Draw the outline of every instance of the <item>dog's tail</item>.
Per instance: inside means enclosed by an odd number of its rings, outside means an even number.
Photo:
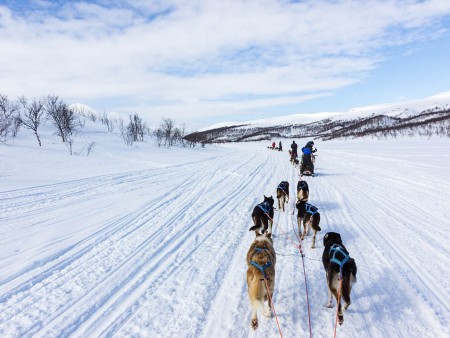
[[[254,213],[252,216],[253,221],[254,225],[248,230],[250,231],[254,231],[260,228],[262,228],[261,218],[259,216]]]
[[[277,198],[281,198],[283,195],[283,193],[281,189],[279,188],[277,188]]]

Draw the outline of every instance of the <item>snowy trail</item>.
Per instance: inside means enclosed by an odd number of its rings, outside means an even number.
[[[274,302],[284,337],[308,337],[309,330],[302,260],[296,246],[296,215],[292,215],[299,172],[289,164],[287,153],[268,150],[259,143],[222,146],[221,153],[154,168],[130,171],[0,192],[0,255],[0,336],[5,337],[126,337],[273,337],[279,335],[275,320],[260,315],[260,326],[256,332],[250,331],[250,308],[247,295],[245,255],[255,235],[249,231],[252,209],[266,195],[274,195],[279,181],[288,180],[291,185],[290,204],[285,212],[275,210],[274,245],[277,255]],[[404,154],[394,157],[374,143],[362,146],[328,142],[322,145],[316,166],[317,178],[306,178],[310,186],[310,202],[320,208],[322,232],[318,234],[316,249],[311,249],[309,236],[303,243],[311,309],[312,332],[315,337],[329,337],[333,335],[335,309],[324,308],[327,294],[321,259],[323,234],[328,231],[339,231],[358,267],[358,281],[352,293],[352,303],[338,332],[340,337],[449,337],[449,248],[446,235],[449,225],[450,178],[445,166],[436,157],[426,163],[415,161],[425,154],[425,148],[409,149],[406,144]],[[155,159],[135,161],[157,163]]]

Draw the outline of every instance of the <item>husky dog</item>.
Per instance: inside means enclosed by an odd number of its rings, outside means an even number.
[[[274,200],[272,196],[268,197],[264,195],[264,201],[253,208],[252,217],[254,225],[248,231],[254,231],[260,229],[260,232],[263,233],[265,232],[272,233],[272,228],[274,211],[273,210]]]
[[[324,250],[322,257],[323,266],[326,272],[326,277],[328,289],[328,300],[326,307],[333,308],[332,295],[335,297],[338,305],[338,321],[341,326],[344,320],[340,299],[338,300],[338,292],[344,301],[344,310],[346,310],[350,304],[350,294],[352,286],[356,281],[357,266],[354,259],[350,257],[347,250],[343,244],[339,233],[331,232],[327,232],[323,238]],[[341,288],[339,291],[339,286],[342,281]]]
[[[303,240],[305,236],[310,234],[311,228],[312,228],[314,232],[312,240],[312,244],[311,248],[315,248],[316,233],[321,230],[319,225],[320,221],[320,214],[316,207],[304,201],[300,201],[295,205],[298,210],[298,217],[297,215],[298,227],[299,232],[301,235],[301,239]],[[302,234],[301,228],[302,222],[304,229]]]
[[[256,238],[249,248],[246,259],[247,260],[248,268],[246,278],[247,278],[248,292],[252,310],[251,327],[255,331],[258,327],[258,321],[257,312],[260,307],[264,307],[264,315],[267,317],[271,317],[272,313],[272,306],[269,300],[269,295],[271,299],[273,296],[275,281],[275,273],[276,255],[273,246],[273,242],[270,233],[259,234],[256,230]],[[267,294],[266,280],[270,291],[270,295]]]
[[[298,201],[303,201],[307,202],[309,197],[309,190],[308,183],[305,181],[302,180],[298,182],[297,187],[297,197]]]
[[[290,150],[289,151],[290,161],[291,163],[294,167],[298,167],[299,163],[299,161],[297,155],[295,154]]]
[[[285,203],[289,203],[289,183],[286,181],[282,181],[278,186],[276,192],[277,192],[278,204],[278,208],[281,210],[285,211]]]

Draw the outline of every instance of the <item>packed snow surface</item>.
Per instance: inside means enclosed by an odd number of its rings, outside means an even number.
[[[246,253],[255,236],[249,229],[253,207],[263,200],[263,195],[276,195],[275,190],[281,180],[291,182],[290,204],[286,212],[274,211],[274,245],[277,255],[274,305],[284,337],[309,337],[309,327],[302,259],[296,246],[296,220],[293,214],[298,172],[288,161],[287,147],[293,140],[283,140],[285,152],[269,150],[266,143],[250,143],[190,148],[158,148],[149,142],[126,148],[120,141],[99,142],[89,157],[70,156],[55,137],[53,142],[40,149],[35,142],[17,139],[13,145],[0,145],[0,337],[279,337],[275,318],[268,319],[259,313],[260,325],[256,332],[250,329],[250,310],[246,281]],[[450,247],[448,243],[450,224],[450,140],[409,138],[397,140],[362,140],[317,142],[316,178],[308,177],[311,203],[319,208],[322,230],[318,235],[317,249],[311,249],[311,237],[306,237],[303,246],[311,312],[311,329],[314,337],[333,337],[336,308],[325,308],[327,292],[321,258],[323,250],[322,239],[327,230],[339,232],[358,268],[357,281],[352,291],[352,303],[344,315],[344,324],[337,328],[337,337],[450,337]]]

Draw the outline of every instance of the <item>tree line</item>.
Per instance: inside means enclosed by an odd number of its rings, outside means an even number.
[[[144,120],[137,113],[129,114],[127,121],[124,117],[114,118],[105,112],[97,114],[78,107],[72,107],[57,95],[51,95],[30,99],[23,96],[13,100],[6,95],[0,93],[0,142],[4,143],[15,138],[21,128],[28,129],[35,135],[38,145],[42,146],[39,129],[43,122],[50,121],[56,129],[55,133],[67,147],[72,155],[73,137],[77,132],[85,127],[86,119],[90,120],[95,123],[99,122],[107,128],[108,132],[113,133],[117,128],[120,136],[126,145],[131,146],[135,142],[143,142],[147,138],[155,138],[158,147],[169,147],[177,145],[194,147],[197,142],[185,139],[187,129],[184,123],[177,126],[174,119],[162,118],[161,124],[152,130]],[[89,151],[94,147],[90,145]]]

